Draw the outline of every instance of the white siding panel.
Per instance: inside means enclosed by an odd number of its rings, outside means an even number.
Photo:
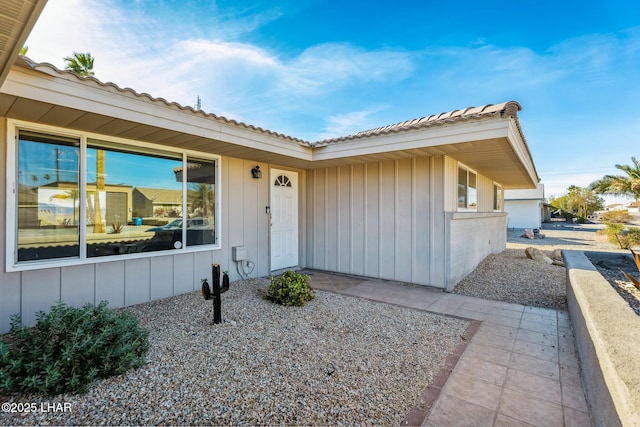
[[[174,256],[173,269],[174,294],[177,295],[192,291],[195,288],[193,284],[196,279],[194,276],[194,253],[189,253],[187,254],[182,254]],[[197,280],[206,277],[210,277],[210,273],[206,276],[199,277]]]
[[[410,282],[414,279],[412,275],[414,228],[412,211],[414,210],[413,201],[413,193],[414,191],[412,179],[414,172],[412,158],[396,161],[396,240],[396,272],[394,280]]]
[[[139,259],[134,259],[125,261],[125,303],[127,306],[146,302],[150,300],[150,282],[151,278],[150,271],[151,263],[149,258],[143,258]]]
[[[10,327],[10,316],[14,314],[21,314],[21,273],[14,273],[8,274],[4,273],[0,273],[0,277],[2,280],[0,286],[0,309],[3,314],[0,318],[0,334],[9,331]]]
[[[229,194],[226,205],[229,213],[227,222],[229,236],[225,243],[230,252],[230,247],[239,246],[244,244],[244,208],[245,204],[244,189],[244,177],[250,173],[248,169],[245,176],[244,163],[242,160],[234,159],[229,159]],[[226,265],[226,262],[221,263]]]
[[[380,274],[381,278],[393,280],[396,276],[396,227],[398,218],[396,216],[397,195],[396,192],[396,161],[381,162],[380,191]]]
[[[47,311],[60,300],[60,269],[46,270],[24,271],[22,274],[22,308],[22,324],[29,325],[35,324],[36,316],[36,312],[41,311]]]
[[[411,214],[413,225],[413,241],[412,252],[413,256],[412,267],[412,282],[424,284],[428,284],[429,260],[430,251],[429,238],[430,211],[429,170],[429,158],[418,158],[414,160],[413,189],[412,199],[413,209]]]
[[[445,245],[446,240],[445,235],[446,231],[445,220],[445,205],[453,200],[455,205],[455,199],[453,195],[448,197],[447,194],[452,193],[456,187],[455,177],[450,171],[446,174],[446,166],[445,157],[432,157],[430,165],[430,201],[429,244],[430,248],[429,277],[429,284],[438,287],[445,287],[446,258]],[[451,191],[446,191],[447,188],[451,188]]]
[[[168,256],[164,257],[150,258],[151,266],[150,274],[151,298],[152,300],[165,298],[174,295],[173,282],[174,275],[173,270],[173,256]]]
[[[200,252],[194,253],[194,262],[193,266],[194,278],[191,283],[190,291],[200,289],[202,278],[212,278],[212,264],[220,264],[222,270],[228,270],[227,256],[219,251],[216,251],[214,258],[211,252]]]
[[[109,262],[96,264],[96,295],[95,300],[97,304],[103,300],[108,302],[110,307],[117,308],[125,306],[125,265],[124,261],[118,261],[116,262]]]
[[[95,265],[79,265],[77,266],[62,267],[61,272],[61,299],[70,306],[81,306],[88,303],[95,304]]]
[[[352,209],[351,202],[351,166],[343,166],[338,169],[338,207],[337,211],[338,215],[338,233],[337,272],[349,273],[352,269],[351,254],[351,213]]]
[[[357,275],[365,275],[365,255],[366,251],[365,242],[365,195],[364,174],[365,166],[361,164],[352,166],[351,197],[350,231],[351,251],[351,264],[350,273]]]
[[[326,260],[325,256],[326,240],[325,228],[327,227],[325,211],[326,201],[326,171],[323,169],[318,169],[314,171],[315,175],[315,193],[313,214],[314,216],[313,241],[313,252],[314,256],[313,261],[313,267],[320,269],[326,269]]]
[[[365,183],[366,189],[365,193],[366,197],[365,206],[366,211],[365,218],[365,245],[366,249],[365,262],[365,276],[375,277],[379,277],[380,271],[379,265],[380,255],[380,228],[379,223],[380,219],[380,199],[379,188],[380,166],[377,162],[365,165]]]
[[[433,194],[439,195],[440,199],[437,204],[442,210],[443,186],[443,158],[439,159],[438,191],[432,190],[431,159],[426,157],[418,159],[406,159],[310,170],[307,188],[308,205],[313,207],[313,214],[308,214],[308,223],[314,223],[314,232],[307,235],[312,241],[307,245],[315,262],[305,266],[357,275],[424,284],[430,284],[431,253],[440,253],[440,282],[444,287],[444,213],[440,211],[437,225],[441,226],[441,235],[433,242],[431,237]],[[333,254],[337,254],[336,267],[333,263]]]
[[[338,221],[339,197],[339,188],[337,180],[337,168],[328,168],[326,172],[325,211],[325,234],[326,238],[325,243],[325,270],[338,271],[338,256],[339,252],[338,245],[338,239],[339,225]]]

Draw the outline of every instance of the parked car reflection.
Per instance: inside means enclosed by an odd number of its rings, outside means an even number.
[[[146,230],[148,232],[155,232],[153,239],[141,250],[143,251],[161,250],[174,248],[178,249],[182,247],[182,236],[183,218],[178,218],[162,226],[152,227]],[[215,241],[214,230],[210,223],[208,218],[200,217],[187,218],[187,242],[188,246],[206,244],[213,244]]]

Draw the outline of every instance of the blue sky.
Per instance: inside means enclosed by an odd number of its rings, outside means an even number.
[[[618,173],[614,164],[631,164],[631,156],[640,157],[640,2],[624,1],[451,2],[421,1],[250,1],[50,0],[26,43],[30,59],[64,68],[63,58],[76,51],[94,54],[96,78],[193,107],[200,95],[202,110],[310,141],[339,136],[423,116],[469,107],[515,100],[524,106],[519,118],[547,196],[563,194],[569,185],[584,186],[608,173]]]

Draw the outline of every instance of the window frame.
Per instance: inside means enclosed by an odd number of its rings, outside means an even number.
[[[6,137],[6,187],[5,230],[6,234],[5,249],[5,272],[12,272],[78,265],[94,264],[114,261],[176,255],[180,254],[218,250],[222,248],[222,214],[221,207],[222,193],[221,176],[222,163],[220,155],[171,147],[83,131],[78,131],[13,119],[7,119]],[[191,245],[184,244],[180,249],[144,252],[94,257],[87,257],[87,240],[86,229],[84,225],[86,214],[87,164],[87,143],[89,139],[108,141],[128,147],[135,153],[145,154],[145,150],[155,150],[174,153],[181,156],[183,168],[186,168],[188,158],[197,158],[214,161],[216,166],[215,175],[214,213],[215,217],[215,244]],[[18,168],[17,149],[20,130],[70,138],[80,139],[79,155],[80,221],[79,240],[80,252],[78,257],[58,258],[18,262],[18,184],[16,178]],[[183,201],[183,210],[186,206],[188,179],[182,181]],[[183,243],[186,236],[186,220],[183,224]]]
[[[494,212],[504,212],[504,190],[502,185],[496,182],[493,182],[493,208]]]
[[[479,190],[478,185],[479,181],[478,177],[478,173],[474,170],[460,163],[458,163],[456,170],[456,207],[457,211],[466,212],[478,212],[479,194]],[[475,202],[475,207],[469,207],[469,175],[474,173],[476,184],[475,189],[476,193]],[[466,175],[466,181],[464,185],[465,191],[465,206],[463,207],[459,206],[459,202],[458,197],[459,197],[460,179],[460,170],[465,171]]]

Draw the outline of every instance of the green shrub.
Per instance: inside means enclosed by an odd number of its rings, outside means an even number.
[[[604,223],[625,223],[631,221],[632,218],[628,211],[608,211],[601,214],[598,218]]]
[[[106,302],[102,302],[96,307],[88,304],[81,308],[69,307],[60,302],[47,313],[41,311],[37,315],[37,324],[32,328],[22,328],[19,314],[12,316],[10,333],[0,338],[0,392],[41,392],[49,394],[57,394],[65,392],[85,392],[93,380],[120,374],[143,365],[149,346],[147,330],[139,326],[138,320],[129,313],[109,309]]]
[[[285,306],[302,306],[308,301],[314,299],[314,293],[312,288],[308,282],[309,276],[305,275],[290,270],[277,277],[272,277],[270,285],[265,297],[270,300]]]
[[[630,227],[626,230],[624,225],[620,223],[607,223],[604,230],[599,231],[600,234],[605,234],[607,237],[609,242],[617,245],[621,249],[628,249],[635,246],[640,246],[640,227]]]
[[[629,249],[633,247],[640,246],[640,227],[629,227],[628,229],[623,231],[618,237],[620,241],[620,247],[623,249]]]

